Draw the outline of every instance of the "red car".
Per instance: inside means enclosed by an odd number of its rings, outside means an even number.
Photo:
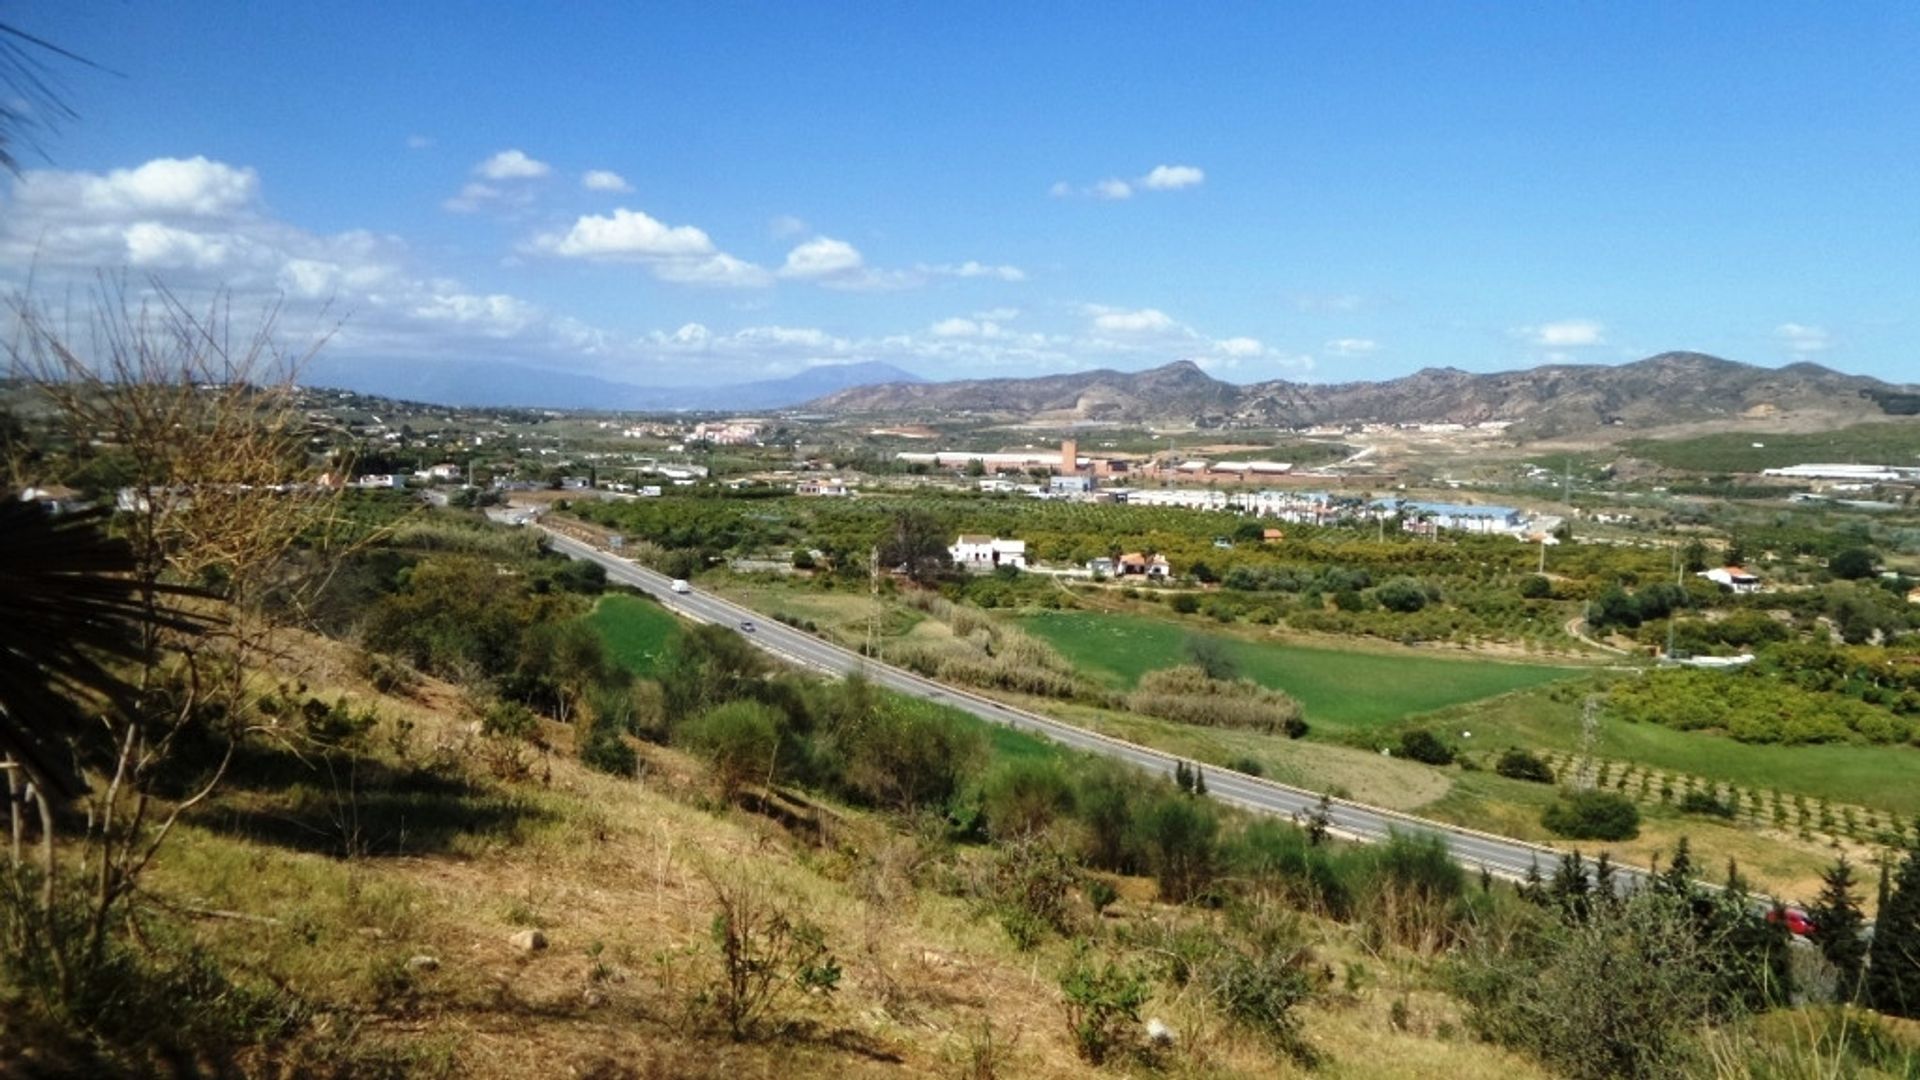
[[[1766,915],[1769,922],[1783,922],[1790,933],[1798,937],[1807,937],[1814,929],[1814,925],[1805,913],[1796,908],[1770,909]]]

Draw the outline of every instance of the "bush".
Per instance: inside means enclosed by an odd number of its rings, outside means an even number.
[[[1150,997],[1149,983],[1144,975],[1113,961],[1096,964],[1084,942],[1077,950],[1061,980],[1068,1025],[1080,1058],[1096,1066],[1134,1045],[1134,1031],[1140,1023],[1139,1009]]]
[[[1132,711],[1182,723],[1221,727],[1246,728],[1269,733],[1282,732],[1296,738],[1305,733],[1306,727],[1299,703],[1284,693],[1259,686],[1247,679],[1228,681],[1211,678],[1198,666],[1185,665],[1147,673],[1127,700],[1127,707]]]
[[[622,737],[621,729],[616,717],[595,715],[585,721],[579,733],[579,755],[583,763],[596,770],[620,777],[632,778],[638,769],[638,754]]]
[[[850,793],[865,803],[904,812],[946,805],[986,754],[986,738],[978,728],[938,712],[934,707],[894,701],[861,721],[835,730],[830,741],[842,761],[842,780]]]
[[[1676,805],[1681,812],[1713,816],[1730,819],[1736,815],[1732,806],[1720,800],[1708,791],[1694,790],[1686,793]]]
[[[1424,608],[1428,601],[1427,593],[1421,583],[1411,578],[1395,578],[1379,587],[1374,595],[1381,605],[1391,611],[1406,614],[1417,612]]]
[[[1218,821],[1205,801],[1165,794],[1140,816],[1137,830],[1156,879],[1162,899],[1172,903],[1181,903],[1197,897],[1212,884],[1217,858],[1216,841]]]
[[[1004,763],[984,783],[983,801],[989,832],[999,840],[1028,835],[1043,830],[1056,819],[1071,813],[1075,798],[1059,762],[1053,759],[1018,759]]]
[[[1521,581],[1518,588],[1519,594],[1522,598],[1532,600],[1543,600],[1551,597],[1553,591],[1551,581],[1547,578],[1537,574],[1525,576]]]
[[[1516,747],[1504,751],[1496,765],[1495,770],[1497,774],[1508,778],[1532,782],[1550,784],[1556,780],[1553,771],[1545,761],[1530,752]]]
[[[1566,792],[1543,812],[1542,825],[1555,834],[1569,839],[1626,840],[1636,837],[1639,831],[1639,813],[1634,804],[1624,796],[1600,791]]]
[[[1169,607],[1178,614],[1193,614],[1199,610],[1199,601],[1193,594],[1184,592],[1172,595],[1168,601]]]
[[[756,782],[772,782],[776,777],[776,767],[785,717],[779,711],[755,701],[736,701],[714,707],[683,724],[675,732],[676,741],[708,761],[725,792],[731,797],[748,784]]]
[[[1400,740],[1400,756],[1431,765],[1442,766],[1450,764],[1455,760],[1455,751],[1427,729],[1413,729],[1402,733]]]

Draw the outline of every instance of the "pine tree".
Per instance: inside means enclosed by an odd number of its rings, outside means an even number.
[[[1877,1009],[1898,1016],[1920,1019],[1920,845],[1909,850],[1892,884],[1890,895],[1879,911],[1865,977],[1868,998]]]
[[[1193,780],[1192,773],[1187,764],[1184,760],[1178,760],[1176,764],[1174,776],[1176,787],[1184,794],[1191,794],[1193,790]]]
[[[1812,926],[1810,938],[1838,973],[1837,997],[1843,1002],[1858,999],[1868,948],[1862,938],[1864,915],[1854,894],[1855,884],[1852,867],[1843,853],[1835,864],[1822,875],[1823,886],[1819,897],[1808,913]]]
[[[1204,797],[1208,793],[1203,770],[1196,766],[1193,772],[1193,787],[1192,794],[1199,797]]]

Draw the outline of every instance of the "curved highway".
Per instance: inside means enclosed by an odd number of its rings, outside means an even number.
[[[835,675],[860,673],[877,685],[967,711],[983,720],[1038,734],[1068,747],[1108,756],[1148,771],[1170,774],[1181,757],[1077,727],[873,660],[772,620],[762,614],[701,591],[674,593],[668,577],[559,533],[542,528],[556,552],[602,565],[612,581],[642,590],[683,616],[736,629],[759,647],[791,663]],[[1384,840],[1392,833],[1433,835],[1442,838],[1459,863],[1510,880],[1522,880],[1533,865],[1549,877],[1563,853],[1558,850],[1335,798],[1331,803],[1331,832],[1362,843]],[[1322,795],[1207,764],[1205,771],[1208,793],[1217,800],[1249,809],[1303,820],[1318,804]],[[1615,879],[1622,890],[1641,883],[1647,875],[1642,869],[1620,866]]]

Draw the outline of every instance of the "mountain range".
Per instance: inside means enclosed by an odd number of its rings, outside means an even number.
[[[302,373],[302,382],[396,399],[449,406],[542,408],[605,411],[758,411],[790,407],[858,385],[912,385],[920,377],[892,365],[876,362],[817,366],[783,379],[716,385],[666,387],[638,385],[584,375],[550,371],[499,362],[413,360],[385,363],[330,359],[324,354],[313,359]]]
[[[1802,424],[1845,423],[1917,411],[1920,389],[1837,372],[1810,362],[1768,369],[1694,352],[1667,352],[1622,365],[1555,365],[1480,375],[1453,368],[1430,368],[1389,380],[1318,384],[1280,380],[1238,385],[1215,379],[1189,360],[1135,373],[1100,370],[1032,378],[899,383],[850,387],[806,404],[811,411],[908,416],[969,414],[1039,420],[1186,423],[1202,427],[1512,421],[1520,432],[1536,437],[1567,435],[1609,426],[1642,429],[1717,420],[1764,419]]]

